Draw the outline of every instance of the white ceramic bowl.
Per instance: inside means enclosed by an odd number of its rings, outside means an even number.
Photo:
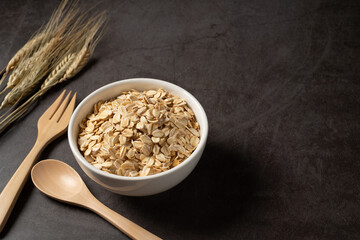
[[[200,103],[188,92],[182,88],[171,83],[155,79],[141,78],[135,78],[115,82],[107,85],[95,91],[85,98],[76,108],[70,120],[68,131],[68,138],[71,150],[82,170],[93,180],[105,188],[115,193],[131,196],[144,196],[159,193],[167,190],[173,187],[182,181],[190,174],[197,164],[204,150],[208,134],[208,122],[206,114]],[[126,177],[108,173],[100,170],[88,163],[79,150],[77,143],[80,122],[92,111],[94,104],[101,100],[107,100],[113,97],[119,96],[122,92],[132,89],[140,90],[139,91],[162,88],[171,93],[185,100],[192,109],[200,126],[200,141],[198,146],[194,152],[184,162],[169,170],[158,174],[141,177]]]

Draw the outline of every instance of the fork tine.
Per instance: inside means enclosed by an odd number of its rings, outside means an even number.
[[[77,93],[76,91],[74,95],[70,101],[70,102],[64,112],[59,121],[59,123],[68,123],[69,120],[73,112],[75,105],[76,98],[77,94]]]
[[[69,101],[70,95],[71,95],[71,91],[70,91],[62,102],[61,104],[55,112],[53,116],[50,118],[56,121],[57,122],[58,122],[64,111]]]
[[[42,118],[50,119],[58,108],[63,98],[66,91],[65,89],[54,102],[43,114],[41,117]]]

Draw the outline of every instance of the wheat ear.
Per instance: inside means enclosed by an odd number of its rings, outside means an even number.
[[[73,53],[68,54],[57,66],[47,78],[41,86],[40,90],[28,100],[34,99],[35,100],[42,95],[48,91],[53,86],[73,77],[75,75],[84,67],[90,58],[92,54],[91,50],[86,44],[81,50],[77,56]]]
[[[18,107],[0,122],[0,133],[9,125],[20,117],[24,113],[25,113],[32,103],[36,101],[39,97],[45,93],[53,86],[69,78],[69,74],[67,78],[65,76],[66,71],[71,64],[74,68],[76,66],[72,64],[75,58],[75,53],[70,53],[60,62],[48,76],[45,80],[41,87],[39,91],[31,96],[28,100]],[[0,117],[0,119],[7,115],[5,114]],[[20,96],[16,103],[20,100],[21,96]],[[1,104],[0,109],[4,107]],[[78,62],[83,63],[83,60]],[[3,104],[7,104],[4,101]],[[74,71],[70,71],[73,73]]]
[[[48,56],[52,54],[52,53],[56,47],[60,40],[58,37],[55,37],[46,44],[41,51],[43,53],[39,54],[39,59],[34,60],[31,70],[29,74],[25,75],[21,82],[14,87],[5,97],[0,107],[0,110],[7,106],[13,105],[13,104],[27,96],[34,91],[43,77],[47,74],[48,65],[50,64]]]
[[[24,73],[25,72],[23,68],[16,68],[11,74],[8,81],[6,86],[0,93],[0,95],[7,91],[7,90],[13,86],[14,86],[19,82],[22,77]]]
[[[75,54],[70,54],[69,59],[71,58],[71,61],[70,61],[59,72],[59,74],[55,74],[54,77],[50,78],[42,84],[41,89],[34,95],[36,98],[42,95],[46,92],[52,87],[71,78],[79,72],[86,64],[90,58],[91,56],[91,52],[89,48],[84,46],[77,56],[75,58]],[[60,72],[64,73],[62,74],[64,75],[60,75]]]
[[[89,47],[85,45],[81,50],[74,60],[73,62],[66,71],[64,76],[62,77],[68,79],[72,77],[78,73],[86,64],[90,58],[92,54],[91,48],[90,50]]]
[[[41,89],[48,88],[46,87],[52,86],[56,84],[58,80],[62,78],[66,72],[66,71],[68,68],[72,63],[75,58],[75,54],[73,53],[71,53],[66,56],[63,59],[54,69],[48,76],[45,80],[41,86]]]
[[[38,49],[45,37],[45,35],[43,34],[38,34],[26,43],[10,60],[7,65],[5,69],[5,72],[0,81],[0,85],[1,85],[3,81],[10,72],[18,65],[21,60],[30,55]]]
[[[24,56],[30,55],[38,49],[45,37],[45,35],[44,34],[41,34],[37,35],[26,43],[13,57],[9,62],[6,67],[6,72],[8,73],[16,67],[20,61],[21,60],[25,57]]]
[[[29,72],[33,66],[34,63],[38,57],[38,56],[33,55],[32,57],[28,58],[22,63],[21,64],[22,67],[16,68],[15,69],[11,74],[9,78],[6,86],[0,93],[0,95],[5,92],[9,89],[14,87],[23,79],[25,74]]]

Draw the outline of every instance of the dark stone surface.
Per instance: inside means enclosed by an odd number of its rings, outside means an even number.
[[[53,89],[36,104],[31,112],[0,135],[0,190],[4,187],[35,141],[37,119],[64,88],[78,91],[78,102],[99,87],[117,80],[136,77],[148,77],[161,79],[177,84],[191,92],[202,104],[207,112],[210,126],[208,144],[201,160],[192,174],[181,184],[169,191],[149,197],[126,197],[113,194],[99,187],[82,172],[72,156],[65,135],[50,144],[42,154],[40,159],[53,158],[67,162],[78,171],[94,195],[104,204],[165,239],[360,239],[360,163],[359,159],[360,107],[359,63],[360,37],[360,1],[354,1],[282,0],[234,1],[104,1],[98,6],[109,11],[109,20],[106,34],[98,46],[88,67],[72,80]],[[128,238],[104,220],[89,211],[57,202],[41,194],[29,179],[0,238],[9,239],[126,239]],[[48,18],[60,1],[4,1],[0,1],[0,66],[4,66],[9,59]],[[82,2],[89,6],[95,4],[95,0]]]

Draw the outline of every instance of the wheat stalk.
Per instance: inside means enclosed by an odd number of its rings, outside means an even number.
[[[15,112],[12,112],[12,114],[7,116],[7,118],[6,118],[0,122],[0,133],[4,131],[9,125],[20,117],[27,111],[29,107],[33,102],[34,101],[29,101],[26,106],[23,103],[24,107],[17,109],[19,110]]]

